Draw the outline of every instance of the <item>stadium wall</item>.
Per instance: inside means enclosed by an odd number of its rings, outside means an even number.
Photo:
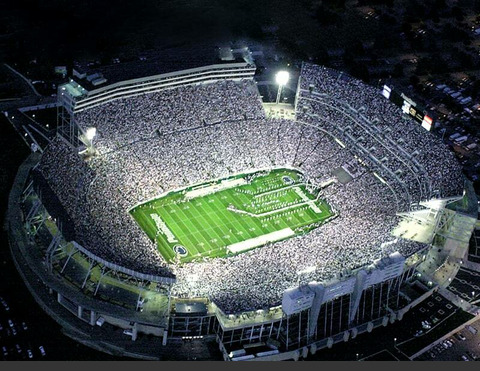
[[[17,206],[10,207],[10,214],[17,212],[17,217],[9,216],[12,235],[24,234],[25,245],[31,245],[31,250],[23,252],[29,265],[34,272],[55,296],[57,303],[73,317],[94,328],[100,317],[113,326],[131,331],[133,341],[140,333],[153,335],[162,338],[166,341],[168,335],[181,338],[196,337],[202,342],[216,335],[220,344],[219,348],[230,351],[236,347],[260,341],[275,340],[279,342],[282,355],[272,355],[267,357],[281,358],[298,357],[306,346],[311,352],[322,347],[328,347],[339,341],[346,341],[360,333],[393,322],[400,317],[399,312],[407,304],[399,293],[400,287],[412,277],[416,266],[406,266],[404,258],[396,255],[378,262],[367,270],[362,268],[352,276],[328,284],[310,283],[308,292],[315,294],[309,308],[294,311],[287,315],[282,308],[276,308],[273,316],[267,319],[267,314],[247,313],[244,319],[240,314],[234,318],[224,315],[217,307],[204,316],[183,317],[170,312],[170,302],[168,311],[164,313],[164,325],[159,325],[158,316],[150,321],[142,320],[142,314],[135,310],[123,308],[117,304],[105,302],[99,297],[86,295],[84,290],[71,283],[72,279],[61,269],[68,265],[68,257],[64,255],[57,267],[50,270],[41,269],[37,266],[42,264],[41,254],[46,254],[45,250],[30,244],[36,240],[26,236],[25,219],[17,201]],[[17,197],[21,197],[28,185],[25,180]],[[85,253],[78,249],[77,254]],[[35,197],[33,191],[29,197]]]
[[[247,62],[235,63],[217,64],[135,79],[123,81],[100,88],[88,91],[78,82],[72,79],[67,83],[59,86],[57,91],[58,107],[57,111],[59,127],[57,131],[75,146],[81,145],[78,137],[83,132],[75,122],[75,114],[84,110],[92,108],[118,99],[132,97],[142,94],[156,92],[161,90],[197,84],[205,84],[227,79],[232,80],[253,79],[256,70],[256,66]]]
[[[369,332],[379,326],[385,326],[402,318],[404,313],[413,305],[401,293],[402,285],[408,285],[422,259],[406,259],[396,254],[369,267],[360,268],[347,277],[341,277],[333,282],[323,283],[312,282],[305,287],[289,290],[291,300],[298,300],[303,295],[305,306],[297,307],[287,299],[281,308],[270,308],[269,312],[239,314],[229,317],[216,307],[205,316],[185,317],[171,315],[171,300],[176,300],[168,294],[168,309],[162,316],[163,323],[160,327],[158,323],[159,316],[151,321],[145,321],[137,310],[127,310],[116,304],[106,303],[98,297],[86,295],[83,290],[85,283],[90,282],[92,274],[88,273],[80,286],[72,284],[66,270],[73,254],[85,255],[84,261],[92,265],[99,264],[102,270],[115,270],[138,279],[156,281],[150,277],[135,276],[134,272],[126,271],[97,258],[74,242],[71,251],[61,250],[62,246],[52,235],[51,245],[46,248],[33,249],[35,241],[24,226],[26,216],[19,207],[21,194],[18,190],[27,184],[15,184],[15,194],[9,207],[9,232],[12,240],[24,241],[32,249],[23,251],[28,265],[56,297],[56,301],[72,315],[94,328],[97,319],[101,317],[114,326],[131,330],[133,340],[141,333],[163,336],[166,343],[167,333],[177,337],[198,337],[215,335],[224,354],[241,346],[255,342],[266,342],[271,339],[277,341],[284,357],[295,359],[309,351],[314,354],[318,348],[330,347],[335,343],[353,338],[363,332]],[[63,107],[73,115],[79,111],[112,100],[181,85],[215,81],[224,77],[227,72],[231,78],[246,78],[240,73],[219,70],[214,73],[202,71],[198,75],[192,73],[164,79],[160,77],[132,80],[95,90],[79,99],[73,96],[60,98]],[[41,261],[48,250],[54,248],[60,253],[57,267],[46,272]],[[101,279],[93,282],[99,287]]]
[[[208,83],[226,79],[232,80],[253,79],[256,70],[255,66],[248,63],[233,63],[229,64],[218,64],[190,69],[147,77],[119,82],[101,88],[88,91],[77,82],[71,80],[69,83],[59,86],[57,95],[59,100],[59,104],[65,107],[70,114],[73,114],[117,99],[136,96],[141,94],[154,92],[166,89],[195,84]]]

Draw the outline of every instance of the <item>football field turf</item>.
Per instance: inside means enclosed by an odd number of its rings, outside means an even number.
[[[314,187],[305,185],[301,174],[291,169],[276,169],[269,172],[264,171],[240,175],[170,192],[156,199],[134,207],[130,212],[133,217],[150,238],[155,241],[160,252],[167,262],[187,262],[208,257],[221,257],[246,251],[259,246],[307,232],[320,225],[334,214],[328,204],[318,196],[318,191]]]

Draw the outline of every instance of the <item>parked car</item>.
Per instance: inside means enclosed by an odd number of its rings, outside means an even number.
[[[414,337],[418,337],[422,335],[423,334],[423,330],[418,330],[414,335]]]
[[[466,354],[471,358],[474,360],[477,360],[478,358],[478,356],[474,353],[470,351],[466,351]]]
[[[7,303],[2,296],[1,298],[0,296],[0,303],[1,303],[5,310],[6,311],[8,312],[10,309]]]
[[[456,336],[455,337],[458,339],[463,341],[466,340],[465,336],[462,335],[464,334],[458,333],[454,335]]]
[[[41,354],[42,357],[46,356],[46,352],[43,346],[39,346],[39,350]]]
[[[429,322],[427,321],[422,321],[422,326],[423,328],[429,330],[427,329],[431,329],[431,326]]]
[[[478,331],[476,328],[470,325],[467,325],[466,327],[472,334],[476,335]]]

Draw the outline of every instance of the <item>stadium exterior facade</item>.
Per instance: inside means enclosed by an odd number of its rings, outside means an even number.
[[[78,83],[72,79],[69,83],[63,85],[58,88],[59,118],[62,128],[69,129],[62,134],[72,142],[78,140],[79,134],[77,125],[71,125],[71,120],[74,114],[100,105],[118,99],[132,97],[142,94],[156,92],[161,90],[183,86],[208,83],[226,79],[236,80],[247,79],[252,79],[255,73],[256,67],[246,60],[242,62],[232,63],[225,63],[193,68],[176,72],[169,72],[157,75],[117,82],[103,87],[87,90]]]
[[[173,276],[146,274],[97,256],[70,238],[67,215],[51,210],[49,204],[56,195],[28,174],[40,159],[34,153],[20,169],[10,198],[8,218],[11,248],[17,266],[32,293],[46,311],[67,328],[70,315],[73,323],[82,322],[94,331],[100,327],[108,333],[103,323],[122,329],[135,342],[140,334],[149,334],[161,339],[163,345],[156,349],[127,351],[122,342],[111,339],[98,342],[93,336],[82,343],[107,352],[146,358],[157,358],[170,339],[188,338],[200,342],[216,339],[225,360],[268,360],[297,359],[338,342],[346,341],[360,334],[402,319],[404,314],[431,294],[441,283],[435,277],[435,269],[422,268],[422,264],[432,252],[432,245],[460,259],[464,256],[476,219],[476,198],[470,184],[463,195],[424,202],[422,206],[404,213],[403,226],[404,230],[415,230],[415,239],[425,246],[407,257],[395,253],[349,272],[341,272],[332,280],[324,282],[301,282],[299,273],[298,286],[285,291],[281,305],[271,308],[259,308],[255,311],[226,314],[206,297],[174,297],[170,291],[177,279]],[[185,85],[209,83],[220,80],[254,79],[255,66],[247,62],[214,65],[117,83],[88,91],[73,79],[58,90],[60,127],[59,133],[74,146],[79,146],[80,127],[74,121],[78,112],[118,99]],[[255,355],[234,352],[255,344],[263,350]],[[412,296],[412,287],[422,288],[424,294]],[[296,106],[298,111],[298,97],[301,93],[299,84]]]

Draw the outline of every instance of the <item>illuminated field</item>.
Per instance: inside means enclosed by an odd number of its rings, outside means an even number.
[[[222,257],[243,252],[262,245],[305,233],[317,227],[333,215],[330,206],[318,196],[318,190],[305,184],[300,173],[290,169],[276,169],[269,172],[264,171],[241,175],[171,192],[157,199],[135,207],[129,212],[152,240],[156,241],[159,251],[168,262],[187,262],[204,258]]]

